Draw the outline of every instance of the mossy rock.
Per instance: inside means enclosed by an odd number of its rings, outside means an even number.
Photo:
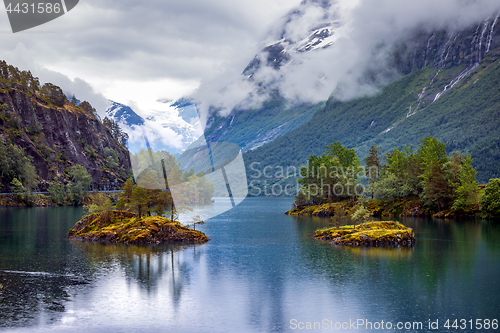
[[[379,222],[368,222],[353,226],[344,226],[337,228],[330,228],[317,230],[314,238],[322,240],[327,240],[336,245],[359,246],[371,246],[394,245],[413,245],[415,241],[413,230],[397,222],[393,221],[381,221]]]
[[[105,212],[87,215],[80,220],[75,225],[69,232],[69,240],[103,242],[133,244],[157,244],[171,242],[205,243],[210,240],[204,233],[189,228],[182,225],[176,221],[172,221],[166,218],[157,216],[143,217],[138,217],[137,214],[126,211],[105,211]]]

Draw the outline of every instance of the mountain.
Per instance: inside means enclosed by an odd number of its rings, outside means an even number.
[[[105,113],[111,119],[120,124],[123,130],[128,133],[130,138],[128,144],[129,149],[134,152],[147,146],[146,139],[148,143],[156,149],[165,150],[174,154],[180,153],[195,141],[202,135],[202,131],[200,127],[197,108],[194,103],[186,99],[182,99],[174,103],[170,101],[159,101],[171,106],[170,111],[160,111],[150,110],[148,116],[144,118],[140,116],[130,107],[113,101],[111,101]]]
[[[123,123],[130,127],[134,125],[144,125],[144,119],[134,112],[130,107],[110,100],[108,108],[105,110],[106,116],[110,118],[119,123]]]
[[[204,134],[208,141],[222,141],[236,143],[245,151],[253,150],[277,138],[309,121],[315,112],[323,108],[325,101],[315,102],[309,102],[298,99],[290,99],[284,96],[277,85],[282,79],[282,74],[293,71],[297,64],[310,55],[329,48],[340,38],[346,34],[347,27],[341,23],[336,15],[329,13],[331,5],[329,1],[308,0],[303,2],[300,6],[285,16],[283,23],[269,33],[271,40],[250,62],[243,71],[240,79],[252,83],[255,89],[249,93],[249,97],[232,110],[229,116],[225,117],[218,115],[217,108],[213,108]],[[320,19],[310,26],[304,23],[312,6],[321,8],[324,12]],[[251,99],[256,97],[265,100],[261,103],[252,103]]]
[[[204,133],[208,141],[215,142],[229,142],[238,144],[244,152],[255,149],[300,126],[310,120],[314,113],[324,107],[324,103],[313,104],[311,103],[304,103],[294,106],[287,106],[288,102],[279,95],[265,102],[260,108],[250,109],[235,109],[228,117],[214,116],[211,120],[211,125]]]
[[[159,126],[163,129],[168,129],[174,132],[178,137],[180,144],[176,149],[173,147],[165,147],[170,153],[177,153],[182,151],[199,138],[202,134],[195,105],[188,105],[183,107],[176,107],[174,112],[156,111],[151,111],[149,116],[146,118],[147,124]]]
[[[2,191],[9,190],[11,180],[21,174],[25,164],[33,163],[36,174],[37,188],[42,191],[47,189],[50,181],[56,177],[60,182],[68,184],[69,180],[68,172],[71,166],[82,165],[92,177],[92,189],[116,189],[127,179],[130,166],[129,154],[119,131],[113,131],[102,123],[93,108],[87,101],[77,106],[68,101],[60,88],[49,83],[40,88],[37,78],[33,77],[30,72],[20,70],[1,61],[0,69],[0,148],[9,155],[1,158],[0,169]]]
[[[325,146],[335,140],[351,148],[355,148],[361,159],[365,158],[371,145],[379,145],[382,152],[389,152],[395,147],[399,149],[406,144],[411,144],[415,147],[422,138],[431,135],[447,144],[448,152],[457,151],[471,153],[478,172],[478,180],[483,183],[494,177],[500,177],[498,162],[500,158],[500,94],[499,87],[500,73],[500,29],[494,16],[461,31],[441,30],[429,32],[415,30],[410,39],[396,45],[392,63],[402,75],[399,79],[382,88],[380,93],[372,97],[364,97],[345,102],[330,97],[323,109],[319,111],[306,123],[272,142],[244,155],[249,172],[249,183],[252,179],[255,185],[274,184],[293,184],[298,175],[265,177],[258,174],[267,166],[274,171],[277,166],[298,168],[306,163],[309,155],[322,153]]]
[[[227,141],[239,144],[243,148],[248,174],[248,181],[260,189],[266,184],[295,185],[300,165],[305,165],[310,154],[322,154],[325,146],[336,140],[356,150],[363,160],[371,145],[379,145],[384,153],[408,144],[417,145],[420,140],[429,134],[445,142],[449,151],[469,152],[475,160],[479,182],[486,182],[490,178],[500,176],[497,162],[500,158],[499,118],[498,79],[497,67],[500,42],[499,14],[493,11],[489,17],[466,26],[450,28],[443,24],[433,30],[430,26],[415,26],[376,44],[373,49],[366,48],[366,64],[353,70],[351,82],[339,82],[328,100],[318,103],[306,103],[299,99],[291,100],[285,89],[290,75],[300,70],[302,65],[308,61],[306,70],[317,73],[327,72],[328,61],[315,63],[311,59],[325,59],[318,56],[332,49],[348,34],[350,27],[336,18],[330,1],[309,1],[304,2],[285,17],[281,26],[270,34],[273,38],[242,72],[242,79],[254,84],[256,88],[250,95],[261,94],[267,96],[260,107],[235,107],[227,117],[222,117],[213,112],[204,136],[210,141]],[[302,20],[311,5],[325,10],[314,22]],[[311,82],[298,83],[304,90],[314,94],[314,90],[307,86]],[[297,171],[289,177],[279,171],[288,168]],[[278,171],[270,175],[269,170]],[[265,166],[268,174],[263,173]]]
[[[184,98],[182,98],[177,101],[171,104],[170,106],[173,107],[178,110],[179,115],[185,122],[190,123],[194,123],[196,122],[199,115],[198,112],[195,102],[192,100]],[[171,101],[166,101],[167,104]]]

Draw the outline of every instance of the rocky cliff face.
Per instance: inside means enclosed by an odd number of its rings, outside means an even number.
[[[116,189],[127,177],[130,164],[128,150],[115,139],[107,129],[94,114],[87,112],[69,102],[65,103],[63,107],[57,107],[39,97],[29,94],[18,83],[2,82],[0,86],[0,102],[4,107],[4,113],[18,125],[9,129],[4,120],[0,122],[0,139],[6,140],[8,137],[16,145],[23,148],[26,154],[32,157],[39,180],[39,190],[46,190],[49,182],[55,177],[64,183],[68,182],[67,170],[74,165],[80,165],[85,167],[93,179],[92,189],[107,190]],[[117,160],[113,164],[109,164],[109,153],[112,149]],[[118,166],[111,169],[111,165],[116,166],[117,161]]]
[[[419,29],[413,31],[405,41],[401,41],[395,45],[396,50],[394,59],[396,68],[403,74],[408,74],[414,71],[430,66],[439,69],[445,69],[457,66],[464,66],[464,69],[472,67],[482,61],[487,53],[500,45],[500,26],[498,21],[499,15],[491,17],[459,31],[449,29],[438,30],[429,32]]]

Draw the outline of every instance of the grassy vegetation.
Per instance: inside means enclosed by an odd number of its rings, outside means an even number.
[[[414,233],[411,228],[408,228],[398,222],[390,221],[383,221],[379,222],[367,222],[355,226],[350,225],[317,230],[314,237],[317,239],[332,241],[332,243],[339,245],[348,245],[352,246],[367,245],[411,245],[415,243]]]
[[[333,216],[336,209],[340,208],[346,212],[349,213],[356,203],[356,201],[345,201],[343,202],[339,202],[329,203],[318,205],[303,206],[297,207],[291,210],[286,212],[287,215],[296,216],[321,216],[326,217]]]

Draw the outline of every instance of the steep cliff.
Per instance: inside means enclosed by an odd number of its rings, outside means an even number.
[[[21,84],[16,82],[15,76],[16,68],[9,66],[7,73],[3,73],[0,82],[0,139],[4,144],[24,148],[24,154],[31,157],[36,170],[38,185],[38,190],[45,191],[55,176],[63,183],[68,183],[68,169],[74,165],[82,165],[92,177],[92,189],[101,190],[117,189],[120,184],[126,180],[130,167],[130,163],[128,151],[124,145],[100,120],[93,109],[88,107],[77,106],[64,98],[55,105],[53,100],[44,95],[42,89],[35,87],[31,89],[32,83]],[[9,190],[9,179],[5,175],[2,179],[3,191]],[[37,82],[36,78],[30,77]]]

